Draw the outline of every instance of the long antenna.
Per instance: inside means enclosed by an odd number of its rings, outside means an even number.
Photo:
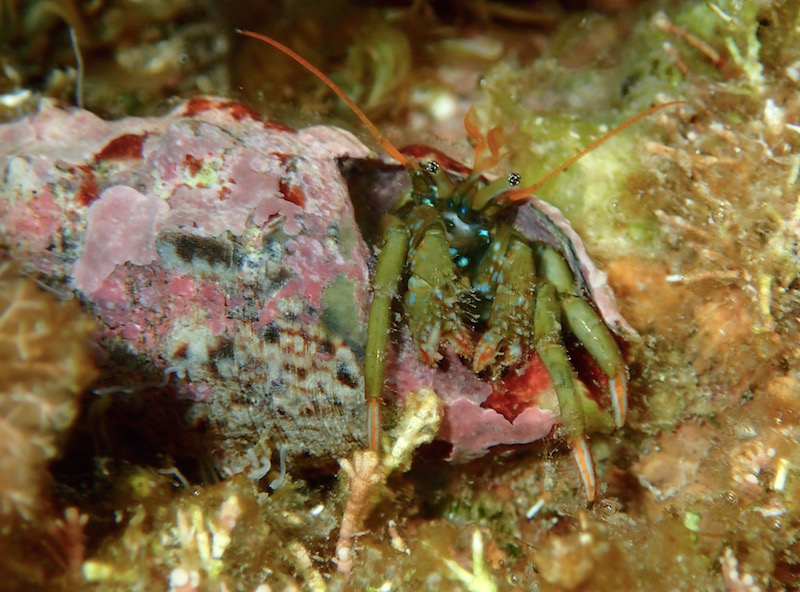
[[[265,35],[245,30],[237,29],[237,33],[259,40],[268,44],[282,52],[313,74],[343,100],[347,105],[364,124],[372,135],[378,141],[388,154],[407,168],[419,168],[416,164],[407,158],[385,137],[366,115],[346,94],[343,90],[321,71],[301,56],[285,45]]]
[[[532,185],[509,191],[504,195],[510,201],[518,201],[532,194],[580,159],[619,133],[643,119],[660,110],[674,105],[686,103],[686,100],[676,100],[653,106],[641,112],[635,116],[629,119],[589,145],[578,153],[561,164]]]

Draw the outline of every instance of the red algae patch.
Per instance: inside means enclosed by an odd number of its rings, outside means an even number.
[[[94,156],[95,162],[100,162],[108,160],[123,159],[138,159],[143,157],[143,146],[146,138],[146,134],[123,134],[111,140]]]

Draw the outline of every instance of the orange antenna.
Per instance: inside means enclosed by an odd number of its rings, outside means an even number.
[[[529,186],[512,190],[506,193],[505,198],[510,201],[518,201],[532,194],[580,159],[619,133],[643,119],[662,109],[675,105],[686,103],[686,100],[677,100],[656,105],[641,112],[623,123],[609,132],[551,171],[538,181]]]
[[[237,33],[262,41],[279,50],[312,73],[344,101],[347,105],[364,124],[372,135],[381,145],[389,155],[406,167],[418,168],[416,164],[405,157],[378,129],[361,109],[347,96],[343,90],[321,71],[291,49],[279,42],[263,34],[237,29]]]

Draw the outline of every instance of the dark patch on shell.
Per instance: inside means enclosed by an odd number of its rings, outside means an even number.
[[[339,382],[350,388],[356,388],[359,383],[358,377],[351,369],[341,362],[337,364],[336,371],[336,377]]]
[[[185,342],[181,342],[176,348],[172,354],[173,358],[180,359],[184,359],[188,356],[189,344]]]
[[[262,333],[262,339],[267,343],[277,343],[280,338],[280,330],[276,324],[273,322],[264,326]]]
[[[183,164],[187,169],[192,176],[197,175],[204,163],[202,159],[199,159],[190,154],[186,154],[184,157]]]
[[[235,343],[233,339],[229,338],[220,338],[216,346],[208,351],[209,360],[215,361],[223,359],[233,359],[235,350]]]
[[[123,134],[111,140],[100,150],[94,155],[94,161],[99,162],[107,160],[141,159],[143,155],[143,144],[148,134]]]
[[[212,265],[221,264],[227,267],[233,267],[235,260],[235,251],[232,241],[190,235],[174,232],[164,232],[159,237],[159,242],[167,243],[173,247],[177,256],[184,262],[190,264],[197,259],[201,259]]]
[[[75,169],[76,177],[80,178],[81,182],[75,197],[78,202],[83,205],[89,205],[97,199],[99,195],[99,190],[92,166],[86,165],[80,165]]]

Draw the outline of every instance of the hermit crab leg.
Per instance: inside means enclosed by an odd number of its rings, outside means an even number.
[[[373,297],[369,312],[364,370],[365,376],[365,395],[368,407],[368,435],[369,445],[372,450],[379,451],[380,445],[380,402],[382,396],[391,319],[390,320],[392,302],[398,295],[398,285],[402,277],[407,254],[410,234],[406,226],[396,216],[390,216],[384,235],[384,243],[376,265],[373,286]]]
[[[563,257],[550,247],[543,247],[538,250],[537,268],[541,276],[549,281],[558,290],[565,324],[589,353],[609,380],[609,394],[613,407],[615,425],[620,428],[625,422],[627,411],[626,366],[616,340],[607,326],[588,302],[575,295],[576,290],[574,277]]]
[[[486,252],[479,262],[472,278],[472,289],[484,302],[491,303],[494,298],[498,284],[499,275],[503,266],[512,236],[510,231],[501,231],[494,235]]]
[[[573,371],[561,337],[562,331],[560,319],[561,310],[555,288],[551,283],[545,281],[538,284],[534,320],[534,336],[535,348],[546,368],[556,390],[563,427],[566,433],[573,457],[576,462],[588,502],[594,501],[596,494],[596,476],[592,454],[585,435],[586,427],[585,414]]]
[[[534,343],[535,349],[545,366],[554,385],[564,428],[567,432],[569,439],[581,437],[586,429],[585,416],[581,399],[577,392],[574,374],[562,339],[561,310],[555,288],[549,282],[541,282],[537,287],[536,302],[534,314]]]
[[[573,439],[569,443],[573,458],[578,466],[580,478],[588,501],[591,502],[595,501],[597,487],[595,465],[593,457],[585,434]]]
[[[533,253],[529,246],[518,237],[514,237],[510,242],[503,258],[502,264],[491,279],[496,283],[486,330],[476,346],[473,361],[473,371],[478,374],[492,365],[496,376],[505,368],[519,365],[523,355],[529,350],[533,319],[533,308],[532,301],[534,281],[534,270]],[[500,239],[490,245],[489,256],[495,247],[503,244],[501,235]],[[498,359],[500,352],[503,357]]]
[[[626,372],[624,363],[616,341],[607,327],[594,310],[585,300],[571,295],[564,295],[561,299],[564,316],[567,326],[589,353],[609,379],[609,393],[614,414],[615,425],[619,428],[624,425],[627,412]]]

